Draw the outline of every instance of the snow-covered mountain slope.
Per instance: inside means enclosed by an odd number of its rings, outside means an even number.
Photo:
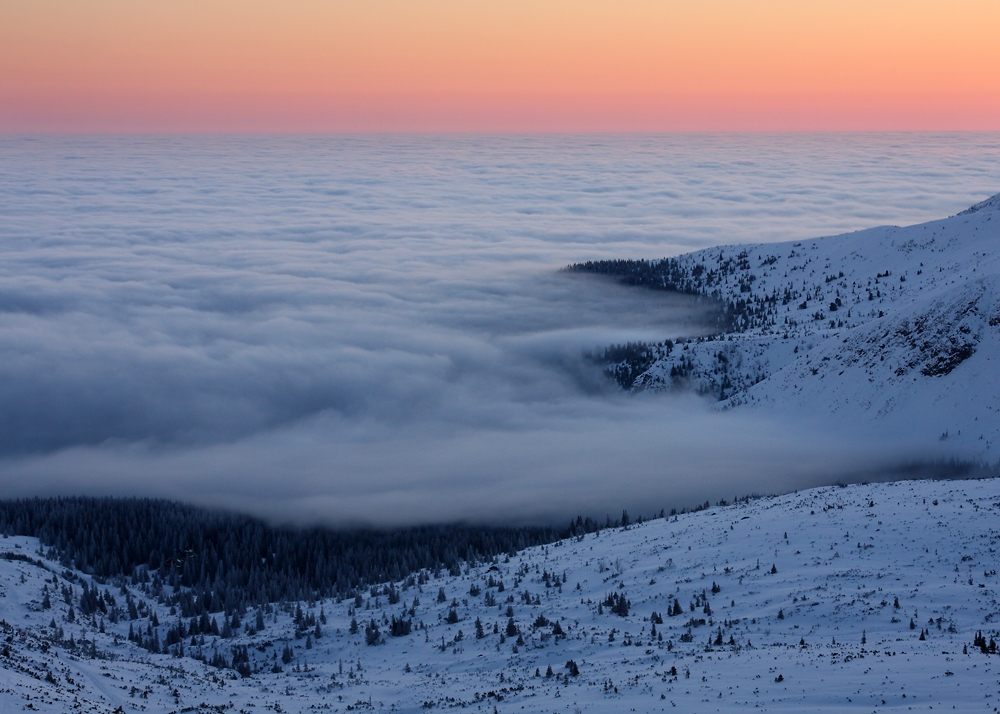
[[[661,389],[687,385],[721,400],[722,407],[773,407],[824,413],[889,434],[906,434],[925,443],[944,441],[949,453],[990,463],[1000,458],[1000,287],[1000,193],[951,218],[905,228],[885,227],[800,242],[717,247],[650,264],[652,272],[669,267],[673,281],[687,290],[717,297],[730,306],[731,330],[720,336],[658,346],[653,364],[635,380],[633,389]]]
[[[184,621],[183,656],[173,639],[179,620],[157,598],[172,585],[138,575],[139,585],[96,581],[43,556],[33,538],[0,538],[0,711],[273,712],[456,709],[479,711],[902,711],[940,709],[992,713],[1000,703],[1000,656],[973,646],[980,631],[987,644],[1000,636],[996,550],[1000,545],[1000,479],[976,481],[926,481],[822,488],[659,519],[524,551],[508,559],[384,585],[351,600],[295,603],[241,613],[230,638],[223,612],[196,624]],[[235,652],[246,676],[192,658],[192,654],[230,666]],[[127,638],[129,631],[148,646],[166,653],[153,653]]]

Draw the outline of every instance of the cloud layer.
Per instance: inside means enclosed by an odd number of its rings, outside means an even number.
[[[719,243],[810,237],[888,222],[907,223],[954,213],[995,188],[1000,136],[964,136],[684,137],[0,138],[0,202],[4,247],[0,268],[0,481],[6,494],[135,493],[181,497],[299,521],[390,524],[461,519],[544,519],[597,510],[680,504],[816,482],[873,465],[870,444],[713,413],[695,399],[623,397],[581,355],[609,343],[689,334],[698,329],[699,305],[557,272],[565,263],[592,258],[662,256]]]

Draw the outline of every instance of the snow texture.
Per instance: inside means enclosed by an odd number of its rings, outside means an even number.
[[[45,556],[34,539],[13,536],[0,539],[0,707],[3,711],[250,712],[474,710],[504,711],[903,711],[920,710],[995,711],[1000,658],[972,645],[980,631],[987,642],[998,637],[996,549],[1000,540],[1000,480],[920,481],[827,487],[657,519],[528,550],[509,558],[463,567],[458,575],[422,573],[423,584],[400,582],[374,588],[356,600],[291,603],[264,614],[264,628],[251,634],[257,613],[248,611],[234,637],[184,643],[184,656],[150,653],[125,638],[130,629],[163,640],[178,618],[157,602],[157,578],[138,586],[96,581]],[[246,677],[190,658],[194,654],[231,656],[232,648],[246,646],[253,672]],[[107,612],[82,616],[82,584],[95,585]],[[326,618],[321,637],[296,636],[294,617],[299,607],[305,620]],[[392,638],[386,624],[392,616],[413,621],[412,633]],[[377,623],[380,644],[366,645],[364,625]],[[126,598],[136,606],[137,619],[128,620]],[[387,589],[398,593],[401,601],[389,606]],[[361,630],[348,634],[353,612]],[[115,607],[124,615],[116,625],[110,621]],[[483,637],[476,638],[476,618],[483,624]],[[292,650],[287,664],[280,659],[287,645]]]
[[[680,265],[705,277],[703,290],[726,301],[745,300],[750,309],[737,333],[661,348],[658,360],[636,380],[635,389],[671,389],[683,383],[720,398],[723,407],[768,408],[807,415],[828,414],[842,424],[856,424],[873,433],[909,437],[928,444],[940,442],[939,453],[989,463],[1000,458],[1000,381],[996,377],[1000,362],[1000,198],[1000,193],[953,217],[909,227],[881,227],[838,236],[796,242],[717,247],[680,256]]]

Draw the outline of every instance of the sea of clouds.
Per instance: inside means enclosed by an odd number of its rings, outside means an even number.
[[[623,395],[583,354],[610,344],[699,333],[704,305],[558,271],[568,263],[598,258],[659,257],[717,244],[809,238],[889,223],[906,224],[948,216],[1000,189],[1000,135],[860,135],[167,137],[0,137],[0,485],[5,496],[84,493],[156,495],[245,510],[283,521],[386,525],[449,521],[537,521],[628,510],[641,513],[742,494],[808,486],[879,468],[905,455],[906,444],[874,444],[830,430],[720,413],[692,395]]]

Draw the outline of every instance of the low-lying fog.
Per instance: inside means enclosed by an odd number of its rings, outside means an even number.
[[[993,135],[831,136],[131,138],[0,138],[0,485],[5,496],[72,494],[156,495],[235,508],[298,522],[389,525],[458,520],[530,521],[653,510],[827,482],[900,459],[905,445],[867,444],[831,429],[718,413],[693,395],[623,395],[582,354],[614,343],[698,334],[706,305],[557,270],[567,263],[596,258],[661,257],[715,244],[810,237],[886,223],[908,223],[952,214],[985,193],[1000,151]]]

